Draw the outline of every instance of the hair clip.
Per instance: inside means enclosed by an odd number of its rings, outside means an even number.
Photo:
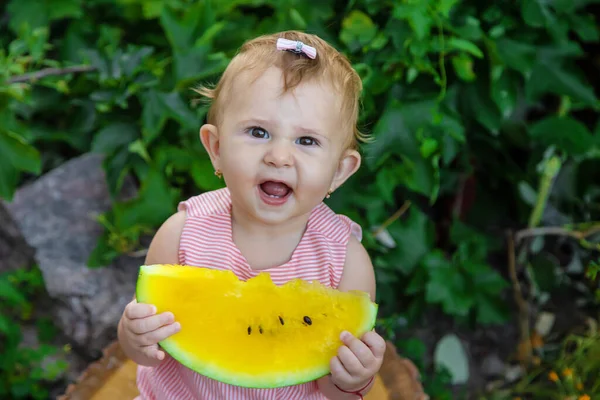
[[[277,49],[279,50],[290,51],[297,54],[304,54],[312,59],[316,58],[317,53],[315,48],[305,44],[300,41],[294,41],[282,38],[277,39]]]

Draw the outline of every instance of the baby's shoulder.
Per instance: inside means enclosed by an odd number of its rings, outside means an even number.
[[[202,193],[191,197],[186,200],[182,201],[178,204],[178,211],[185,211],[188,218],[189,217],[199,217],[215,215],[221,215],[230,213],[231,207],[231,200],[229,191],[227,188],[223,188]]]
[[[346,245],[351,236],[353,236],[360,242],[362,239],[362,230],[361,226],[349,217],[343,214],[337,213],[324,203],[322,203],[313,210],[311,218],[312,230],[318,232],[322,235],[335,242]]]

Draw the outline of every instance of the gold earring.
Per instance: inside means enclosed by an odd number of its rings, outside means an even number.
[[[326,198],[330,198],[331,194],[333,193],[333,189],[330,189],[327,193]]]
[[[222,171],[221,173],[220,169],[216,169],[218,170],[215,170],[214,174],[220,179],[222,178]]]

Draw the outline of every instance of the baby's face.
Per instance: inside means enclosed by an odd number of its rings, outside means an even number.
[[[322,201],[330,188],[337,188],[361,163],[357,152],[347,152],[345,145],[348,133],[341,129],[340,100],[332,88],[317,82],[307,82],[282,95],[282,77],[279,69],[271,68],[253,83],[246,78],[237,79],[233,87],[230,102],[224,106],[222,122],[218,129],[219,145],[218,166],[222,171],[237,206],[254,218],[269,223],[277,223],[306,214]],[[344,156],[346,161],[339,165]]]

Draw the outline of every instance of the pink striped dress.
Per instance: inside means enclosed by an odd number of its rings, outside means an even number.
[[[186,210],[187,218],[180,240],[179,264],[203,266],[220,269],[230,269],[243,281],[255,276],[260,272],[252,269],[232,240],[230,192],[225,188],[193,197],[179,204],[179,210]],[[329,287],[337,287],[340,282],[345,261],[346,246],[352,233],[361,241],[362,233],[360,226],[344,215],[336,214],[322,202],[311,212],[305,232],[289,261],[282,265],[265,270],[269,272],[274,283],[279,285],[296,278],[312,281],[317,280]],[[161,364],[153,368],[138,366],[137,382],[140,395],[136,400],[279,400],[327,400],[319,391],[315,381],[294,386],[274,389],[254,389],[227,385],[193,372],[167,355]]]

